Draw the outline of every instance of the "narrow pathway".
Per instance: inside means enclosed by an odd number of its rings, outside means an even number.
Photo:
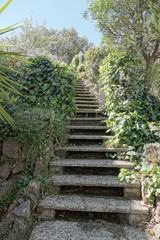
[[[110,148],[106,147],[105,142],[108,138],[112,138],[112,132],[108,130],[106,134],[107,128],[104,123],[105,117],[103,117],[99,108],[99,102],[95,95],[91,93],[89,89],[82,80],[79,80],[76,86],[76,102],[78,108],[76,118],[71,120],[68,126],[69,135],[68,140],[70,144],[66,147],[56,149],[56,154],[60,159],[51,161],[49,170],[50,174],[51,194],[46,198],[41,200],[39,205],[38,212],[42,218],[42,222],[36,225],[32,232],[29,240],[110,240],[114,239],[139,240],[147,239],[144,233],[138,229],[128,224],[128,223],[136,225],[146,221],[149,215],[148,208],[142,205],[141,200],[140,187],[140,183],[133,183],[119,182],[117,176],[121,167],[132,169],[133,165],[129,162],[125,161],[119,157],[121,153],[125,153],[128,149],[116,148]]]

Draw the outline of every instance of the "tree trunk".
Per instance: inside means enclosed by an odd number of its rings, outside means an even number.
[[[145,85],[144,88],[145,92],[149,92],[149,91],[151,87],[151,78],[154,62],[155,62],[153,58],[149,56],[147,60],[146,58],[146,72],[144,80]]]

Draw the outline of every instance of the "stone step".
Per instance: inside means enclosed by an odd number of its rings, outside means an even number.
[[[76,117],[78,118],[70,119],[69,121],[70,125],[76,125],[85,126],[83,125],[95,126],[106,125],[104,121],[106,118],[100,117],[91,117],[93,118],[87,117],[80,117],[82,118]]]
[[[71,146],[67,147],[58,147],[54,150],[58,151],[71,152],[82,152],[82,153],[86,152],[107,153],[123,153],[128,152],[128,149],[122,148],[110,148],[98,146],[86,146],[88,147],[84,146]]]
[[[85,109],[89,108],[88,109],[96,108],[94,109],[99,109],[99,104],[76,104],[76,105],[78,108],[79,109],[85,108]]]
[[[85,87],[76,87],[75,90],[75,92],[87,92],[85,91],[90,92],[90,89]]]
[[[75,97],[85,97],[83,98],[95,97],[95,95],[91,93],[77,93],[76,92]]]
[[[78,108],[77,113],[102,113],[102,111],[101,110],[89,109],[79,109]]]
[[[86,90],[78,91],[80,90],[76,91],[78,90],[75,90],[75,96],[80,95],[78,94],[82,95],[80,94],[85,95],[93,95],[90,91]]]
[[[79,96],[75,96],[75,99],[78,100],[91,101],[99,101],[99,99],[95,96],[91,96],[89,95],[88,97],[82,96],[83,97]]]
[[[75,91],[81,91],[79,92],[85,91],[89,91],[90,93],[90,89],[88,87],[82,86],[78,86],[80,87],[77,87],[76,86]]]
[[[144,206],[141,201],[137,200],[133,200],[119,199],[107,197],[92,197],[73,195],[57,195],[53,197],[48,197],[44,199],[39,203],[38,212],[40,215],[41,213],[42,218],[45,219],[49,220],[54,219],[55,215],[55,210],[59,210],[77,212],[83,212],[106,213],[110,213],[127,214],[130,223],[133,224],[137,225],[138,223],[142,223],[143,221],[147,221],[149,217],[149,211],[148,207]]]
[[[68,175],[62,174],[64,175],[55,175],[50,178],[50,182],[51,181],[53,185],[58,186],[81,186],[100,187],[111,187],[118,188],[123,187],[136,188],[140,188],[140,183],[138,182],[125,182],[127,181],[121,182],[119,181],[117,176],[104,176],[80,175]]]
[[[83,125],[85,126],[79,126],[71,125],[66,127],[68,128],[66,129],[73,130],[94,130],[92,131],[97,130],[105,130],[109,129],[105,126],[87,126]]]
[[[76,104],[91,104],[98,105],[99,107],[99,102],[97,101],[86,101],[80,100],[76,100]]]
[[[68,138],[70,140],[107,140],[112,138],[112,136],[97,135],[69,135]],[[96,127],[95,125],[94,128]]]
[[[126,161],[121,160],[103,159],[98,159],[94,160],[90,159],[64,159],[60,160],[55,160],[50,162],[50,167],[83,167],[106,168],[121,168],[132,169],[133,167],[133,163]]]
[[[75,117],[77,118],[70,119],[68,120],[75,121],[85,121],[83,122],[88,121],[102,121],[107,119],[104,117],[87,117],[81,118]],[[85,125],[85,124],[84,123],[84,125]]]
[[[109,240],[113,239],[117,240],[124,239],[132,240],[130,239],[137,240],[146,240],[146,234],[141,230],[132,226],[126,225],[128,224],[122,225],[117,224],[119,223],[111,223],[105,222],[95,221],[97,222],[89,221],[70,221],[59,220],[55,221],[47,221],[37,224],[34,228],[30,236],[29,240]]]

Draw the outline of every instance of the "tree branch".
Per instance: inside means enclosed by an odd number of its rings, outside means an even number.
[[[153,51],[151,55],[152,58],[154,58],[158,51],[159,47],[159,39],[158,37],[155,41],[155,46]]]

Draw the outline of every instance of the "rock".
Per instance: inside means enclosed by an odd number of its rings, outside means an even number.
[[[21,162],[19,163],[13,168],[12,173],[15,174],[20,173],[24,171],[25,166],[24,162]]]
[[[12,166],[11,165],[7,163],[2,163],[4,164],[0,164],[0,178],[6,179],[6,177],[7,179],[10,174],[12,169]]]
[[[10,158],[17,159],[19,159],[20,158],[19,151],[18,143],[14,140],[16,139],[12,137],[9,137],[6,141],[5,139],[2,145],[2,153],[6,156]]]
[[[18,216],[15,220],[13,227],[12,240],[15,240],[28,239],[28,238],[30,231],[31,226],[30,222],[23,218],[19,217]]]
[[[36,160],[35,168],[34,172],[34,176],[37,176],[35,177],[40,176],[44,176],[48,167],[47,162],[46,162],[43,160],[39,158],[39,159]]]
[[[20,198],[17,200],[19,204],[22,204],[24,201],[24,199],[22,198]]]
[[[155,212],[155,217],[154,218],[155,222],[158,222],[156,223],[160,222],[160,202],[158,202],[157,205]]]
[[[157,239],[160,239],[160,224],[156,224],[153,229],[153,231]]]
[[[26,188],[25,191],[26,194],[30,193],[34,194],[38,199],[40,196],[40,182],[38,181],[33,180],[31,181],[30,182]]]
[[[30,198],[31,204],[31,210],[35,210],[38,204],[38,199],[37,198],[34,194],[30,193],[28,195],[29,200]]]
[[[2,187],[0,192],[0,196],[3,196],[7,191],[10,187],[14,186],[15,183],[20,179],[21,175],[19,174],[17,175],[15,175],[10,178]]]
[[[28,219],[31,217],[31,206],[30,208],[31,203],[29,199],[28,201],[27,201],[23,203],[17,207],[15,208],[14,213],[16,216],[20,217],[24,217]]]

